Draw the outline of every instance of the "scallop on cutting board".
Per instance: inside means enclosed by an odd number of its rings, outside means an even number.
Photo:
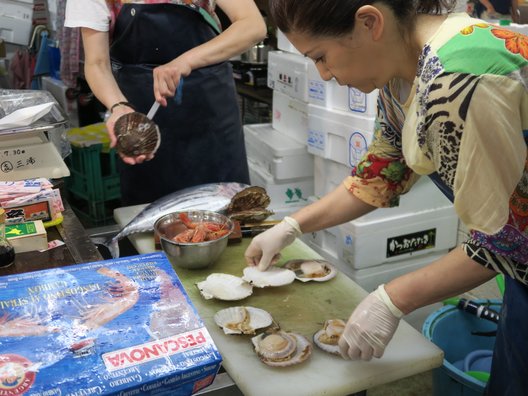
[[[295,282],[289,285],[275,288],[254,288],[252,296],[240,301],[205,300],[200,294],[195,284],[205,279],[210,273],[217,272],[241,276],[245,265],[243,253],[251,240],[244,237],[241,243],[230,245],[217,262],[209,268],[198,270],[175,269],[186,290],[212,336],[223,358],[223,367],[245,396],[345,395],[410,376],[442,366],[443,352],[404,321],[402,321],[383,357],[369,362],[351,361],[323,352],[314,346],[312,355],[306,362],[288,368],[275,368],[267,366],[258,359],[250,340],[251,336],[237,335],[227,335],[214,323],[213,316],[217,311],[231,306],[246,305],[264,309],[270,313],[283,330],[303,334],[311,340],[314,333],[320,329],[326,319],[339,318],[347,320],[351,312],[368,293],[341,272],[328,282]],[[320,257],[299,239],[283,251],[281,263],[291,259]],[[155,251],[152,232],[128,236],[140,254]],[[126,225],[144,206],[131,206],[114,210],[114,218],[120,226]]]

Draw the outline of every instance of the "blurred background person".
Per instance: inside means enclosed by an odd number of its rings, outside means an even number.
[[[198,1],[170,0],[67,0],[65,27],[81,27],[85,57],[84,74],[94,95],[112,112],[106,123],[112,146],[115,146],[114,124],[119,117],[134,110],[146,114],[156,99],[161,105],[153,121],[160,127],[161,143],[154,156],[121,157],[120,172],[122,203],[128,205],[148,203],[182,188],[210,182],[233,182],[250,183],[241,120],[231,66],[227,60],[262,40],[266,34],[266,25],[253,0],[202,0]],[[218,5],[232,23],[223,31],[215,9]],[[177,104],[172,98],[183,78],[182,101]]]

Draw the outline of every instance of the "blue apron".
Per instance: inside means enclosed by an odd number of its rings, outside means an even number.
[[[153,160],[131,166],[120,162],[122,202],[126,205],[148,203],[180,189],[200,184],[216,182],[237,182],[249,184],[249,175],[242,127],[231,66],[228,61],[194,70],[185,79],[182,104],[178,104],[168,99],[168,107],[159,109],[154,119],[160,128],[161,144]],[[205,20],[198,7],[172,4],[124,4],[116,20],[110,52],[113,70],[117,83],[129,102],[140,112],[147,113],[154,101],[152,69],[169,62],[188,50],[214,38],[217,34],[214,28]]]

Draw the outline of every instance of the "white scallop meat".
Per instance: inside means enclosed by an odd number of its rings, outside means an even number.
[[[315,344],[321,349],[326,352],[338,355],[340,354],[338,343],[339,338],[342,334],[344,330],[346,324],[343,320],[339,319],[330,319],[325,321],[323,328],[314,334],[313,340]]]
[[[284,264],[284,268],[291,270],[295,273],[296,279],[303,282],[312,281],[324,282],[334,278],[337,274],[337,269],[327,261],[323,260],[309,259],[299,259],[295,260],[290,260]]]
[[[273,320],[270,314],[266,311],[262,309],[249,306],[237,306],[235,307],[231,307],[218,311],[214,316],[214,320],[217,325],[222,328],[225,334],[255,334],[257,329],[268,327],[272,324]]]
[[[312,346],[308,339],[302,335],[295,333],[278,330],[277,331],[265,332],[258,335],[252,338],[252,342],[256,353],[262,362],[273,367],[285,367],[301,363],[308,359],[312,351]]]

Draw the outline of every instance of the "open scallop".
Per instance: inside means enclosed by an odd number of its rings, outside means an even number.
[[[329,280],[335,277],[338,271],[332,264],[324,260],[300,259],[295,260],[290,260],[284,264],[284,268],[292,270],[295,274],[297,279],[303,282],[312,281],[316,281],[321,282]]]
[[[202,296],[206,299],[210,299],[215,298],[221,300],[231,301],[244,299],[252,294],[252,286],[241,278],[233,275],[220,273],[212,273],[203,281],[196,284]]]
[[[279,330],[277,331],[265,332],[252,338],[252,342],[256,353],[262,362],[273,367],[285,367],[301,363],[308,359],[312,351],[312,346],[306,337],[299,334]]]
[[[326,320],[322,329],[315,333],[313,339],[315,344],[321,349],[326,352],[338,355],[340,355],[338,341],[344,330],[346,324],[343,320],[339,319],[330,319]]]
[[[286,285],[292,283],[295,279],[295,273],[288,269],[272,267],[265,271],[261,271],[254,267],[246,267],[243,271],[243,275],[242,279],[254,286],[259,288],[270,287],[276,287]]]
[[[268,327],[272,324],[273,320],[271,316],[267,311],[257,308],[249,306],[238,306],[224,309],[217,312],[214,316],[215,323],[222,328],[225,334],[254,334],[257,329]]]

